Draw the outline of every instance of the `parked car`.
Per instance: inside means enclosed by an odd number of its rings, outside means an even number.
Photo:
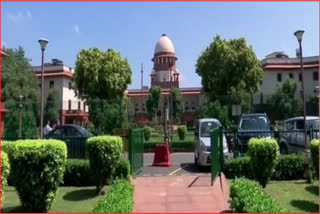
[[[239,151],[241,153],[247,153],[248,143],[251,137],[252,138],[271,138],[271,125],[270,121],[265,113],[256,113],[252,114],[242,114],[238,127],[236,139],[235,144],[235,150]]]
[[[280,154],[297,153],[304,152],[305,148],[305,144],[304,123],[304,118],[302,117],[294,117],[296,118],[291,118],[287,120],[285,120],[284,125],[284,132],[280,134],[279,146],[280,146]],[[307,131],[307,142],[310,143],[311,138],[309,137],[315,138],[319,138],[319,117],[313,116],[307,116],[306,119],[307,127],[306,125]],[[316,130],[312,133],[310,133],[311,129]]]
[[[48,138],[58,139],[63,141],[66,143],[68,151],[68,158],[84,158],[85,156],[85,145],[88,138],[93,136],[91,133],[84,128],[76,125],[61,125],[57,126],[46,135],[45,134],[45,138],[50,139]]]
[[[221,124],[218,119],[209,118],[205,118],[207,119],[200,119],[197,123],[195,133],[195,152],[194,150],[195,164],[196,164],[200,166],[209,166],[211,163],[211,143],[210,136],[211,130],[222,125]],[[225,158],[229,158],[229,153],[228,151],[226,139],[224,135],[223,136],[223,150],[224,156]]]

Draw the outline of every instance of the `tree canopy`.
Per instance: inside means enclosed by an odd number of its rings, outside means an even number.
[[[173,88],[172,91],[171,95],[172,97],[173,113],[174,120],[176,121],[179,116],[183,113],[184,106],[183,105],[183,98],[181,92],[179,88]]]
[[[150,89],[148,99],[147,97],[146,105],[147,111],[150,117],[155,118],[159,107],[161,92],[161,88],[157,86],[155,86]]]
[[[271,95],[271,96],[267,101],[268,107],[270,112],[273,113],[277,114],[280,120],[286,119],[292,117],[300,115],[302,112],[302,104],[301,100],[297,96],[297,86],[295,81],[291,79],[287,78],[281,85],[277,84],[275,93]]]
[[[113,50],[114,49],[109,49],[106,51],[102,51],[97,48],[82,49],[77,56],[74,77],[73,75],[73,80],[75,84],[75,90],[77,95],[82,98],[87,99],[112,99],[119,98],[123,97],[124,93],[128,86],[131,82],[131,78],[132,72],[127,59],[122,59],[120,53]]]
[[[228,114],[228,110],[226,106],[223,107],[218,100],[217,100],[213,102],[211,101],[210,103],[210,101],[201,107],[199,113],[199,118],[215,118],[219,120],[222,125],[225,129],[230,125],[230,122]]]
[[[59,98],[58,91],[55,89],[51,89],[48,94],[48,96],[46,100],[45,108],[44,119],[45,122],[49,121],[52,125],[52,123],[54,124],[58,121],[59,117],[59,113],[58,98]]]
[[[203,89],[210,99],[213,100],[222,96],[241,95],[248,93],[252,94],[258,91],[261,84],[263,72],[261,65],[254,52],[251,46],[248,46],[245,39],[243,38],[227,40],[223,39],[219,36],[214,37],[213,41],[202,53],[198,59],[196,65],[196,73],[201,76]]]

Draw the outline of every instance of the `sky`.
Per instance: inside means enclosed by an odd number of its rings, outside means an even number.
[[[41,65],[41,53],[37,39],[44,37],[50,40],[45,52],[45,58],[48,62],[53,58],[57,58],[63,61],[66,65],[74,67],[77,54],[81,49],[95,47],[104,50],[111,48],[120,52],[122,57],[127,57],[133,73],[132,83],[128,88],[140,88],[141,63],[144,63],[144,85],[150,85],[150,75],[153,65],[151,61],[156,43],[164,32],[172,41],[178,58],[177,66],[181,74],[180,87],[201,87],[201,79],[195,72],[195,64],[202,51],[213,41],[214,36],[219,35],[223,38],[230,39],[244,37],[260,60],[270,53],[276,51],[282,51],[295,58],[295,50],[299,45],[293,33],[299,29],[305,30],[303,41],[303,56],[310,56],[319,55],[319,2],[130,2],[1,2],[1,47],[16,48],[20,45],[24,48],[26,57],[30,59],[33,66]]]

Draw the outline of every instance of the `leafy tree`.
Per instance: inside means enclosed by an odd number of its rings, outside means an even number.
[[[59,112],[58,99],[59,98],[58,91],[55,89],[53,89],[49,91],[48,96],[46,102],[45,108],[44,119],[45,122],[50,121],[50,123],[55,123],[57,122],[59,118],[59,115],[58,110]]]
[[[226,128],[226,127],[230,125],[230,121],[228,115],[228,110],[226,106],[221,106],[220,102],[217,100],[213,102],[211,101],[210,103],[210,101],[201,108],[198,116],[201,118],[215,118],[219,120],[221,122],[222,126]]]
[[[159,107],[161,92],[161,88],[157,86],[155,86],[150,89],[148,99],[147,97],[146,105],[147,111],[150,117],[155,118]]]
[[[294,80],[290,79],[286,79],[282,84],[282,85],[277,84],[275,93],[267,100],[267,104],[270,112],[273,112],[278,114],[280,120],[286,119],[292,117],[300,115],[302,111],[302,104],[301,100],[297,98],[296,94],[297,88],[296,82]]]
[[[317,95],[314,95],[310,97],[308,102],[307,105],[308,107],[309,105],[309,112],[308,110],[307,114],[314,115],[319,115],[319,99]]]
[[[95,133],[102,134],[111,134],[113,128],[122,128],[127,125],[128,120],[127,117],[127,101],[124,97],[124,93],[131,81],[132,72],[127,59],[122,59],[120,53],[110,49],[106,51],[102,51],[97,48],[82,49],[77,56],[74,76],[72,77],[75,84],[75,94],[81,98],[86,99],[90,107],[90,120],[94,126]]]
[[[6,104],[6,109],[8,109],[8,113],[5,117],[5,137],[16,138],[18,137],[19,118],[19,95],[23,96],[23,109],[22,137],[37,137],[37,121],[39,113],[40,95],[40,91],[39,82],[30,64],[30,60],[25,57],[25,53],[22,47],[18,47],[18,49],[7,48],[3,47],[2,50],[9,54],[9,57],[1,57],[1,102]]]
[[[174,88],[172,91],[171,95],[172,97],[173,113],[174,120],[176,121],[179,116],[183,113],[184,106],[183,105],[183,98],[181,92],[179,88]]]
[[[214,100],[219,99],[222,105],[227,104],[226,101],[231,102],[234,104],[248,104],[240,101],[242,97],[247,96],[246,94],[253,94],[259,90],[262,79],[263,71],[261,65],[254,52],[251,46],[248,46],[244,38],[227,40],[221,39],[219,35],[217,35],[209,46],[204,50],[199,58],[198,58],[196,66],[196,72],[202,79],[203,90],[208,96],[210,100]],[[227,100],[225,96],[229,96]]]

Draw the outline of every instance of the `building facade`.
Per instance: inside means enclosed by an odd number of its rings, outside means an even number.
[[[59,60],[53,59],[51,63],[46,63],[44,67],[44,97],[45,103],[48,96],[49,90],[55,89],[58,93],[58,99],[59,113],[60,117],[59,119],[61,124],[74,124],[84,126],[88,121],[88,115],[89,111],[88,106],[85,102],[77,97],[73,88],[72,82],[72,78],[74,71],[71,67],[65,65]],[[41,66],[34,66],[33,69],[39,79],[41,80]]]

